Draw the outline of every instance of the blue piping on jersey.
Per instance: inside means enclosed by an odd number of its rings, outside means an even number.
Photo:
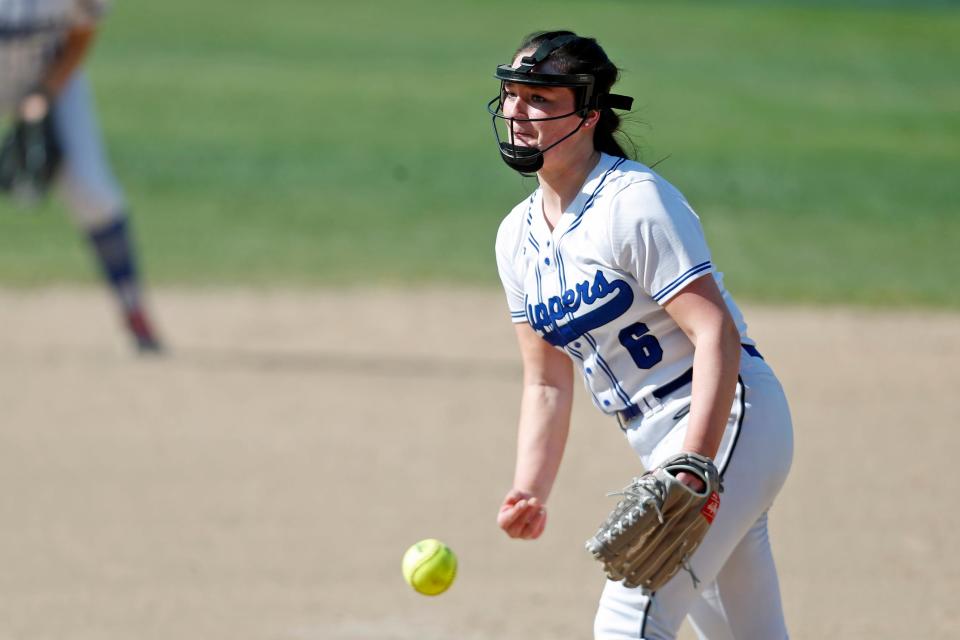
[[[538,302],[542,302],[542,276],[539,265],[538,261],[535,269],[535,273],[537,284],[537,296]],[[526,306],[529,308],[529,305]]]
[[[524,293],[524,311],[511,311],[511,319],[527,318],[526,307],[527,309],[529,296]],[[528,199],[528,205],[527,209],[526,222],[528,226],[532,226],[532,205],[536,195],[536,191],[533,192]],[[539,247],[534,238],[532,230],[528,232],[528,240],[539,254]]]
[[[630,397],[626,392],[610,366],[602,357],[597,346],[597,342],[590,333],[584,333],[583,336],[591,346],[596,354],[597,363],[607,376],[609,380],[613,383],[616,394],[624,403],[627,408],[632,405]]]
[[[528,204],[526,220],[528,227],[532,227],[532,221],[533,216],[532,211],[532,207],[536,190],[528,200]],[[528,232],[528,240],[539,254],[540,248],[533,234],[532,228]]]
[[[593,205],[600,192],[606,184],[606,181],[610,174],[627,161],[623,158],[619,158],[605,173],[600,182],[583,207],[574,222],[565,230],[557,244],[568,234],[577,227],[582,222],[584,215]]]
[[[583,367],[585,367],[585,359],[581,353],[575,349],[570,347],[566,347],[566,350],[578,358],[581,362]],[[596,406],[600,406],[602,404],[597,396],[592,389],[588,383],[586,386],[591,395]]]
[[[687,279],[693,275],[707,270],[711,268],[711,262],[708,260],[691,268],[662,289],[659,292],[652,296],[654,301],[659,302],[662,298],[681,285]]]
[[[584,215],[593,205],[602,189],[607,183],[607,178],[627,160],[620,157],[604,174],[599,183],[583,206],[575,221],[564,232],[555,244],[554,249],[554,257],[558,267],[561,290],[566,290],[565,277],[565,268],[560,251],[560,244],[565,237],[582,222]],[[631,406],[631,400],[611,368],[602,357],[597,347],[597,342],[589,332],[584,332],[583,335],[595,352],[598,365],[613,385],[615,393],[627,406]],[[568,323],[573,320],[572,313],[567,314],[572,317]]]
[[[593,206],[597,196],[605,185],[608,177],[615,169],[625,162],[625,158],[620,158],[614,165],[607,170],[601,178],[599,183],[586,202],[577,216],[575,222],[563,232],[555,244],[553,250],[555,262],[558,264],[558,273],[560,280],[560,290],[566,290],[565,277],[565,270],[562,257],[560,254],[560,246],[565,237],[579,224],[587,210]]]
[[[592,207],[598,195],[606,183],[606,180],[615,169],[626,161],[621,157],[613,166],[608,169],[602,177],[598,185],[584,204],[574,223],[563,232],[555,244],[553,252],[555,261],[558,266],[558,273],[560,280],[560,290],[566,290],[565,277],[565,269],[562,256],[560,254],[560,246],[565,237],[576,227],[583,218],[587,210]]]
[[[536,263],[535,273],[537,284],[537,294],[538,306],[543,304],[542,281],[542,274],[540,269],[539,260],[537,260]],[[536,321],[532,313],[533,306],[528,303],[528,297],[525,295],[524,305],[528,323],[533,327]],[[557,325],[555,319],[551,319],[551,328],[556,329]]]

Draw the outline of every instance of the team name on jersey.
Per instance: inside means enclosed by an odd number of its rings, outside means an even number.
[[[615,319],[627,311],[633,303],[634,295],[630,286],[626,281],[618,278],[609,283],[602,271],[597,270],[592,283],[588,279],[578,283],[558,296],[553,296],[542,302],[527,305],[527,321],[546,341],[555,346],[561,347],[580,337],[585,333],[600,327]],[[612,295],[612,299],[578,317],[574,316],[582,305],[592,305],[597,301],[605,299]],[[562,326],[557,323],[568,315],[572,316],[568,322]]]

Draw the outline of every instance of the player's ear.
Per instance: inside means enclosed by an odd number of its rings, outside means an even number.
[[[600,110],[589,110],[585,119],[583,127],[590,128],[595,127],[600,117]]]

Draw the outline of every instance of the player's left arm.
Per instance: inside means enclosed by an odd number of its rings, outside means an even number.
[[[683,445],[683,451],[698,453],[713,459],[716,455],[728,420],[738,378],[741,346],[739,332],[713,276],[708,274],[694,280],[665,304],[664,308],[694,344],[692,395],[688,426]],[[700,480],[691,475],[679,479],[699,489]]]
[[[56,96],[86,57],[97,34],[96,24],[92,22],[86,22],[72,27],[66,35],[62,50],[47,70],[41,83],[41,87],[49,96]]]
[[[20,116],[27,121],[36,121],[45,116],[53,101],[82,62],[89,51],[97,33],[96,23],[91,21],[72,26],[66,34],[62,48],[39,80],[34,90],[23,99],[20,105]]]

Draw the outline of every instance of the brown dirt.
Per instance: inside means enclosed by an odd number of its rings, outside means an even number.
[[[174,354],[162,359],[136,359],[126,349],[102,291],[0,292],[0,640],[187,640],[286,639],[297,640],[588,639],[602,575],[581,546],[610,505],[604,494],[638,469],[617,427],[578,396],[568,453],[551,504],[551,523],[537,543],[511,542],[496,529],[493,515],[511,478],[519,370],[509,323],[497,292],[163,291],[154,300]],[[960,636],[960,610],[953,601],[960,584],[960,556],[952,546],[960,521],[952,490],[960,441],[960,318],[957,314],[747,307],[752,333],[784,382],[795,414],[796,456],[792,475],[770,518],[789,626],[795,639],[954,638]],[[414,594],[400,578],[400,558],[408,544],[425,537],[441,537],[460,554],[460,576],[450,592],[432,599]]]

